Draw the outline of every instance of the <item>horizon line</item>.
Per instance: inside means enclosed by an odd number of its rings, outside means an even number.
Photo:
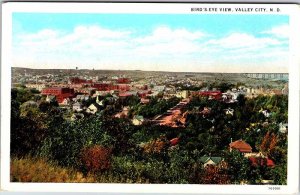
[[[100,71],[138,71],[143,72],[141,71],[148,72],[161,72],[178,73],[207,73],[224,74],[289,74],[289,72],[216,72],[207,72],[203,71],[199,72],[197,71],[193,72],[187,71],[188,72],[176,71],[166,71],[162,70],[158,71],[154,70],[141,70],[135,69],[135,70],[117,69],[80,69],[81,68],[76,69],[72,68],[73,69],[67,68],[52,68],[54,69],[46,68],[37,68],[19,67],[13,67],[13,66],[10,68],[18,68],[36,70],[76,70],[74,71],[83,70]]]

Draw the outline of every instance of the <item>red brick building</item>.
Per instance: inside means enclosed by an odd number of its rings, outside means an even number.
[[[117,83],[123,84],[127,84],[131,82],[129,78],[118,78],[117,81]]]
[[[70,98],[74,97],[74,89],[72,89],[64,87],[50,87],[48,88],[44,88],[41,93],[43,95],[53,95],[57,98],[55,99],[59,102],[58,103],[64,102],[62,101],[66,98]]]
[[[104,83],[95,83],[91,85],[94,89],[95,88],[99,91],[108,91],[112,90],[121,91],[128,91],[130,90],[130,86],[126,84],[120,84]]]
[[[149,94],[152,92],[149,90],[144,90],[142,91],[138,91],[138,93],[137,93],[139,97],[144,98]]]
[[[220,91],[201,91],[197,92],[192,92],[192,95],[197,95],[210,98],[212,99],[216,99],[217,100],[221,99],[222,95],[222,92]]]
[[[129,91],[130,90],[130,86],[126,84],[117,84],[116,87],[117,89],[115,90],[124,91]]]
[[[100,91],[109,91],[110,90],[110,86],[113,84],[107,83],[94,83],[93,82],[92,87],[95,88]]]

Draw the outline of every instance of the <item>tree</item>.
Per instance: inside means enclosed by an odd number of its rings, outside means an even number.
[[[95,146],[91,146],[85,147],[83,148],[80,154],[80,159],[83,167],[88,171],[90,171],[95,172],[109,169],[111,166],[110,157],[111,159],[111,148],[106,148],[102,146],[98,145],[93,145]]]
[[[270,151],[274,150],[275,147],[277,142],[277,138],[275,134],[273,133],[271,134],[269,130],[264,137],[261,144],[260,148],[262,152],[266,153],[268,156],[270,153]]]
[[[178,146],[174,146],[168,150],[168,154],[169,160],[165,173],[168,179],[168,183],[200,183],[203,170],[202,168],[202,164],[198,163],[200,154],[198,150],[194,150],[190,152]]]
[[[241,107],[245,105],[246,101],[245,95],[241,94],[240,95],[239,94],[237,98],[238,104],[240,107]]]
[[[113,154],[131,153],[132,144],[129,139],[129,136],[132,134],[131,129],[132,131],[129,121],[121,120],[123,119],[118,120],[105,116],[99,115],[101,116],[92,116],[84,118],[84,119],[71,122],[72,121],[63,121],[56,125],[51,126],[51,130],[45,141],[43,143],[40,154],[47,157],[58,161],[61,165],[68,166],[80,167],[80,163],[79,154],[83,148],[95,145],[100,145],[106,148],[111,148]]]
[[[226,91],[231,89],[234,85],[227,82],[222,82],[219,84],[215,86],[222,92],[226,92]]]
[[[236,150],[231,151],[233,152],[229,152],[225,153],[226,157],[225,159],[228,165],[228,173],[230,176],[231,181],[234,183],[240,183],[243,181],[247,181],[249,178],[250,167],[250,163],[248,159],[243,156],[243,154]]]
[[[164,148],[166,148],[167,143],[167,139],[166,141],[165,137],[160,137],[162,138],[158,138],[154,140],[150,140],[148,143],[147,142],[143,148],[145,153],[149,154],[154,153],[161,153]]]
[[[34,96],[34,95],[29,89],[23,88],[15,89],[17,88],[12,88],[11,92],[12,98],[12,100],[15,100],[21,104],[27,101],[32,100],[32,99]]]
[[[204,172],[202,176],[201,177],[201,183],[204,184],[228,184],[230,183],[230,179],[229,175],[228,175],[226,170],[214,165],[207,165],[204,170]]]
[[[277,185],[286,185],[287,183],[287,162],[285,162],[280,165],[274,166],[276,167],[271,170],[272,177],[274,181],[274,184]]]
[[[36,154],[37,150],[41,145],[47,136],[49,128],[50,122],[49,115],[40,111],[36,102],[30,101],[25,102],[21,105],[19,110],[15,107],[18,105],[13,99],[12,104],[12,123],[18,122],[17,124],[13,124],[11,128],[11,154],[15,155],[24,156],[29,153]]]

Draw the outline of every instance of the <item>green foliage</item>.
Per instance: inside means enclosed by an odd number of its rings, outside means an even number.
[[[166,174],[168,177],[168,183],[199,183],[201,178],[200,177],[201,174],[203,170],[202,164],[200,162],[200,153],[198,150],[194,150],[190,152],[186,150],[184,150],[177,146],[171,148],[168,152],[169,161],[167,171],[166,169]]]
[[[20,118],[20,103],[18,101],[14,100],[12,100],[11,103],[11,129],[15,129],[18,126]]]
[[[168,156],[170,159],[167,163],[161,160],[153,158],[143,159],[139,160],[131,155],[121,156],[117,156],[113,157],[112,164],[112,170],[114,175],[121,175],[121,177],[135,181],[146,181],[146,183],[199,183],[199,176],[202,169],[196,158],[198,154],[196,150],[191,154],[185,151],[175,147],[168,151]]]
[[[287,183],[287,162],[286,162],[276,166],[271,171],[272,178],[274,179],[274,184],[277,185],[286,185]]]
[[[141,115],[147,118],[150,118],[160,114],[162,114],[168,110],[169,109],[173,107],[178,103],[179,103],[180,99],[176,97],[173,97],[168,100],[156,98],[152,98],[150,101],[150,103],[145,105],[141,104],[138,104],[131,109],[134,111],[132,111],[134,115]]]
[[[40,110],[38,103],[31,100],[32,96],[31,92],[24,89],[12,89],[11,114],[11,154],[21,156],[23,156],[29,153],[36,154],[38,146],[40,147],[47,135],[52,122],[55,120],[57,121],[56,115],[51,111],[53,107],[50,106],[46,109]],[[22,98],[21,95],[25,95]]]
[[[12,88],[11,93],[11,99],[14,100],[15,100],[21,104],[27,101],[32,100],[33,100],[34,96],[34,93],[29,89],[25,88],[21,88],[15,89],[17,88]]]
[[[137,96],[129,96],[127,97],[123,100],[121,100],[121,104],[124,106],[127,106],[132,107],[140,103],[140,98]]]
[[[231,89],[235,86],[233,84],[226,82],[222,82],[218,84],[214,87],[220,90],[222,92],[226,92],[226,91]]]
[[[36,90],[38,89],[32,88],[31,87],[30,92],[33,94],[40,94],[40,91]]]
[[[127,152],[131,144],[128,140],[128,136],[131,130],[128,122],[120,120],[118,121],[107,118],[95,116],[91,116],[83,119],[72,122],[66,121],[56,125],[49,134],[43,145],[41,149],[41,155],[48,156],[56,160],[62,165],[69,166],[80,167],[80,163],[78,160],[81,149],[87,146],[100,145],[105,147],[112,148],[114,153],[118,154],[119,153]]]
[[[53,159],[58,161],[60,165],[69,166],[79,167],[80,165],[78,160],[81,149],[85,146],[98,144],[101,145],[110,145],[112,139],[103,132],[101,128],[101,122],[93,118],[89,118],[84,121],[79,120],[72,122],[65,121],[53,127],[49,133],[49,135],[46,139],[41,149],[40,155],[49,157]],[[97,140],[102,137],[104,139]]]
[[[190,101],[190,102],[187,107],[189,111],[190,110],[198,110],[199,112],[200,108],[202,110],[206,105],[207,107],[208,98],[206,97],[197,96],[193,96]]]
[[[243,154],[238,151],[234,150],[232,152],[228,152],[224,155],[226,155],[226,161],[228,165],[228,173],[231,177],[232,182],[235,183],[239,183],[245,180],[248,180],[250,169],[250,163],[248,159],[243,156]]]
[[[163,181],[166,181],[165,168],[164,162],[156,160],[157,159],[151,159],[148,161],[136,161],[132,158],[129,156],[125,156],[123,157],[114,157],[112,163],[113,171],[115,175],[121,175],[121,177],[135,181],[142,180],[146,180],[147,183],[166,183]]]
[[[287,96],[258,96],[257,98],[249,99],[242,95],[238,97],[238,102],[230,104],[215,100],[210,100],[206,97],[193,97],[187,107],[188,112],[186,127],[178,128],[156,125],[151,123],[138,126],[132,125],[130,119],[119,119],[110,117],[123,106],[131,106],[131,115],[142,115],[147,118],[151,118],[164,112],[177,104],[181,100],[175,97],[168,100],[157,98],[152,98],[149,104],[144,105],[139,103],[139,99],[134,96],[115,102],[109,102],[110,97],[108,97],[102,112],[97,115],[87,115],[82,119],[71,122],[64,119],[62,115],[67,113],[55,105],[35,98],[32,91],[25,89],[13,89],[11,105],[11,154],[16,155],[30,154],[43,156],[55,161],[61,166],[72,167],[84,172],[97,171],[97,181],[105,182],[152,183],[229,183],[240,183],[245,181],[251,184],[257,184],[263,179],[275,179],[275,184],[286,184],[287,135],[278,133],[278,123],[287,121]],[[276,136],[276,142],[271,143],[267,154],[276,164],[275,168],[268,168],[264,166],[252,166],[248,159],[236,151],[228,152],[228,145],[231,139],[236,140],[241,138],[251,145],[254,151],[259,151],[267,131]],[[224,158],[227,164],[227,168],[221,168],[211,167],[205,170],[199,160],[203,155],[212,156],[219,156]],[[180,138],[177,146],[172,146],[169,141],[174,138]],[[266,117],[259,111],[266,109],[271,113],[270,117]],[[225,109],[234,109],[233,115],[225,114]],[[107,158],[103,158],[104,148],[110,151]],[[210,108],[210,113],[205,114],[201,113],[205,107]],[[218,85],[224,90],[232,85]],[[106,164],[99,161],[102,157]],[[37,100],[34,102],[27,102],[30,100]],[[215,83],[214,88],[219,84]]]

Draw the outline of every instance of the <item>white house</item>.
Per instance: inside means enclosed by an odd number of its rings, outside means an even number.
[[[73,110],[79,112],[80,112],[84,109],[82,109],[82,104],[78,102],[77,102],[73,104]]]
[[[27,84],[25,85],[27,88],[31,88],[39,90],[37,91],[43,91],[41,90],[47,87],[49,86],[45,84]]]
[[[56,96],[52,95],[47,95],[46,100],[48,102],[52,102],[56,101]]]
[[[132,121],[133,125],[142,125],[144,121],[144,117],[142,116],[137,115],[133,117]]]
[[[232,117],[234,113],[234,109],[228,108],[229,109],[225,109],[225,114],[228,115],[232,115]]]
[[[200,158],[200,162],[202,162],[204,167],[208,166],[209,165],[215,165],[215,166],[219,164],[219,163],[223,161],[224,160],[220,157],[214,157],[204,156]]]
[[[282,133],[287,133],[288,129],[288,124],[286,123],[282,124],[284,123],[279,123],[279,132]]]
[[[95,114],[99,109],[98,108],[95,104],[91,104],[86,110],[87,113]]]
[[[181,98],[188,98],[189,94],[189,91],[185,90],[181,91],[179,91],[176,93],[176,97]]]

